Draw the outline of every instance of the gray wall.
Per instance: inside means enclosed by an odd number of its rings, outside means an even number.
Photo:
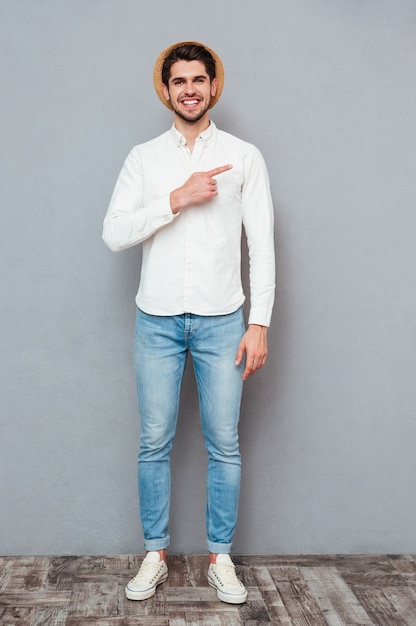
[[[416,552],[415,442],[416,438],[416,230],[415,194],[416,4],[413,0],[216,0],[197,6],[187,0],[146,2],[137,0],[0,0],[1,167],[1,313],[0,554],[128,553],[142,550],[136,500],[136,463],[139,430],[132,365],[132,334],[140,249],[112,254],[101,241],[101,225],[117,174],[130,147],[163,132],[171,123],[170,113],[161,106],[152,89],[152,63],[161,49],[178,39],[195,38],[219,51],[226,67],[226,87],[212,117],[217,125],[259,146],[269,166],[276,211],[278,289],[267,368],[246,383],[241,425],[244,466],[239,524],[234,546],[237,553]],[[172,552],[204,552],[205,455],[199,428],[195,387],[190,370],[186,375],[173,466]]]

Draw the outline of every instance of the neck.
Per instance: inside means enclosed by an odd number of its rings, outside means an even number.
[[[210,123],[208,112],[205,116],[196,122],[189,122],[185,120],[174,114],[174,122],[175,128],[185,137],[187,146],[192,152],[197,137],[209,127]]]

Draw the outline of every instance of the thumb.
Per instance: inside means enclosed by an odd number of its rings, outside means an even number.
[[[235,361],[235,365],[239,366],[241,362],[245,351],[245,348],[244,341],[241,341],[238,347],[238,351],[237,352]]]

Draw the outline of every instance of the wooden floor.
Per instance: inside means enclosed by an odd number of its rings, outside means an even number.
[[[37,557],[0,557],[0,626],[186,626],[220,626],[276,624],[308,626],[377,625],[416,625],[416,556],[290,556],[252,556],[234,557],[238,574],[248,588],[249,596],[246,604],[239,606],[228,605],[216,600],[216,591],[207,585],[207,556],[168,556],[169,580],[157,588],[156,596],[146,601],[136,602],[125,600],[124,585],[136,573],[142,557],[131,556]]]

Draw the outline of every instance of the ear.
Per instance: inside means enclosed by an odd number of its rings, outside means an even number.
[[[167,87],[164,83],[162,83],[162,87],[165,98],[168,102],[170,100],[170,96],[169,91]]]
[[[214,78],[211,83],[211,96],[213,97],[216,95],[218,84],[217,78]]]

